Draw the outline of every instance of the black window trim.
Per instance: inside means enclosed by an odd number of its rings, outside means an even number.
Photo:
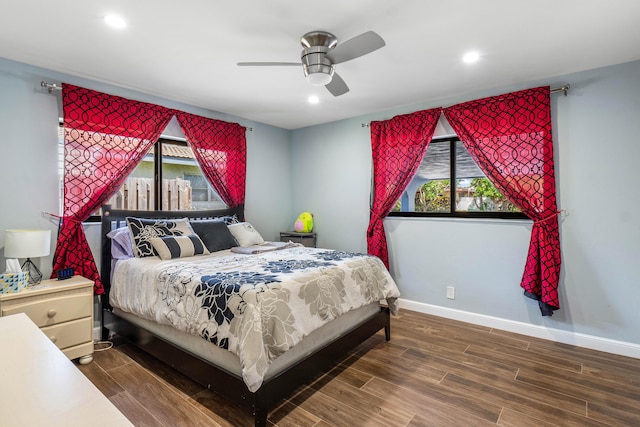
[[[477,219],[487,218],[488,219],[529,220],[530,218],[523,213],[519,212],[467,212],[455,210],[456,154],[455,145],[461,139],[457,136],[450,136],[433,138],[430,143],[436,143],[449,142],[450,152],[450,180],[452,184],[450,187],[450,212],[390,212],[387,217],[433,218],[454,218]]]

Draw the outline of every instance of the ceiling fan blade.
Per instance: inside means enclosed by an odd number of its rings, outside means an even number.
[[[237,65],[240,66],[302,66],[302,63],[282,62],[238,62]]]
[[[350,90],[347,85],[341,77],[336,73],[334,73],[331,82],[325,86],[332,95],[336,97],[346,93]]]
[[[340,44],[326,54],[325,56],[335,64],[337,64],[354,59],[372,52],[385,46],[386,44],[380,35],[372,31],[368,31],[344,42]]]

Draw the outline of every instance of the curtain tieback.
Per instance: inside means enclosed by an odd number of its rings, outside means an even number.
[[[534,221],[534,224],[536,224],[544,222],[557,216],[564,212],[564,210],[560,210],[540,220]]]
[[[61,221],[67,221],[79,223],[83,222],[75,218],[67,216],[62,216],[55,214],[54,214],[47,212],[42,212],[43,215],[46,215],[50,217],[55,218]]]

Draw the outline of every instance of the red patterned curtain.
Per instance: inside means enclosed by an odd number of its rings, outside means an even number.
[[[61,221],[53,264],[53,277],[59,269],[73,267],[76,273],[95,281],[95,293],[99,295],[104,293],[98,270],[83,231],[82,223],[119,189],[129,175],[157,140],[174,113],[167,108],[114,96],[63,83],[62,94],[64,118],[64,211]]]
[[[496,187],[513,203],[534,221],[528,255],[521,283],[526,295],[538,300],[542,314],[549,316],[559,307],[558,288],[561,258],[556,199],[553,146],[551,129],[550,96],[550,87],[541,87],[455,105],[444,110],[445,116],[479,167]]]
[[[389,267],[388,251],[383,220],[392,209],[415,174],[424,156],[428,145],[431,140],[441,113],[441,109],[437,108],[394,117],[390,120],[379,122],[371,122],[370,126],[373,162],[373,198],[367,235],[368,253],[377,256]]]
[[[203,117],[183,112],[175,111],[178,121],[205,175],[223,201],[230,207],[236,207],[244,204],[246,177],[246,129],[241,125]]]

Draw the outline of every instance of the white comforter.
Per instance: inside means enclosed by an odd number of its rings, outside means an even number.
[[[118,262],[113,275],[110,302],[113,306],[159,323],[172,325],[178,329],[201,337],[238,355],[242,368],[243,379],[251,391],[258,390],[271,361],[296,344],[312,331],[346,312],[373,302],[386,299],[393,314],[397,312],[398,288],[379,258],[366,255],[312,248],[298,247],[252,255],[241,255],[223,251],[209,255],[163,261],[156,257],[134,258]]]

